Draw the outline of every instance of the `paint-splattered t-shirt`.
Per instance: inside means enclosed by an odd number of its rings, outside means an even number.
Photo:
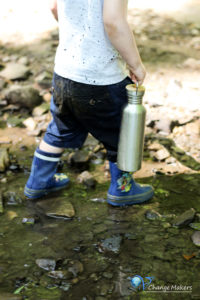
[[[58,0],[59,35],[59,45],[57,49],[55,61],[55,71],[58,75],[78,82],[96,85],[104,85],[113,84],[122,81],[127,75],[126,65],[116,49],[112,45],[104,29],[103,18],[103,4],[104,0]]]

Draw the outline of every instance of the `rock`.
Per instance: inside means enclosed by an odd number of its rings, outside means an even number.
[[[112,279],[113,277],[113,273],[107,272],[103,272],[103,277],[108,279]]]
[[[89,156],[87,152],[85,151],[80,150],[70,154],[68,158],[68,160],[69,164],[80,169],[87,169],[87,168],[89,164]]]
[[[96,184],[96,180],[93,178],[92,174],[87,171],[85,171],[81,173],[77,178],[77,182],[80,183],[84,184],[87,188],[94,188]]]
[[[197,230],[199,230],[200,232],[200,223],[190,223],[189,226],[194,229]]]
[[[4,172],[9,165],[10,162],[9,157],[8,150],[6,148],[2,148],[1,150],[0,148],[0,172]]]
[[[1,215],[4,211],[3,204],[3,198],[1,194],[0,195],[0,213]]]
[[[17,116],[13,116],[15,117],[9,117],[7,120],[7,125],[9,128],[18,127],[22,127],[23,123],[23,120],[25,120]]]
[[[169,133],[171,132],[172,126],[172,120],[170,119],[163,118],[158,121],[156,121],[155,127],[157,130],[162,132],[170,134]]]
[[[191,237],[192,241],[195,245],[200,247],[200,231],[196,231],[196,233],[195,231]]]
[[[195,212],[196,213],[194,209],[192,208],[186,211],[182,214],[181,215],[176,217],[173,222],[173,225],[176,226],[180,227],[186,225],[187,225],[192,222],[195,216]]]
[[[200,37],[196,37],[192,38],[189,44],[189,46],[190,46],[197,50],[200,50]]]
[[[31,110],[36,106],[40,105],[41,101],[42,103],[42,98],[39,93],[40,92],[31,86],[32,85],[20,86],[15,85],[13,86],[5,92],[5,97],[8,101],[9,103],[13,104],[17,104],[24,108],[24,107],[29,109]]]
[[[45,214],[50,217],[57,218],[63,218],[65,219],[74,217],[75,213],[74,209],[71,203],[66,200],[66,198],[60,199],[52,199],[38,202],[37,205],[39,207],[43,209]]]
[[[28,65],[29,63],[29,58],[28,60],[27,56],[23,56],[18,59],[18,63],[24,65]]]
[[[94,202],[104,203],[108,201],[107,200],[103,198],[92,198],[91,201]]]
[[[41,268],[48,271],[54,271],[56,266],[56,261],[52,259],[36,259],[36,264]]]
[[[186,59],[183,63],[183,67],[189,68],[195,70],[200,70],[200,60],[198,60],[193,58],[190,58]]]
[[[157,151],[163,149],[163,146],[160,144],[156,142],[154,142],[148,146],[148,149],[153,151]]]
[[[40,116],[44,114],[49,111],[50,107],[51,106],[47,103],[42,103],[41,105],[34,108],[32,112],[32,115],[35,116]]]
[[[155,160],[161,161],[166,159],[171,156],[170,155],[170,154],[168,150],[164,148],[159,150],[153,154],[153,157],[157,159]]]
[[[3,196],[4,199],[6,203],[6,205],[12,206],[16,206],[22,203],[22,200],[16,193],[11,191],[8,191],[4,193]]]
[[[120,247],[122,240],[121,236],[117,235],[115,236],[114,236],[110,238],[105,239],[101,244],[100,242],[99,249],[98,247],[99,252],[110,251],[115,253],[119,253]]]
[[[1,76],[9,80],[16,80],[23,79],[27,79],[29,74],[30,74],[30,69],[24,65],[20,63],[8,63],[4,69],[4,70],[0,72],[0,76]]]
[[[36,130],[32,130],[28,132],[27,133],[28,136],[36,136],[34,137],[39,136],[40,136],[41,132],[42,133],[41,129],[34,129]]]
[[[7,214],[8,219],[11,220],[12,220],[18,217],[18,214],[14,211],[8,211]]]
[[[14,295],[10,293],[7,293],[1,292],[0,296],[0,300],[22,300],[23,299],[22,296],[18,295]]]
[[[22,220],[22,224],[33,225],[34,225],[35,221],[36,220],[32,217],[24,217]]]
[[[0,91],[4,88],[5,88],[7,84],[5,80],[2,78],[0,78]]]
[[[43,96],[43,100],[48,103],[50,103],[52,97],[51,93],[47,92],[49,93],[45,93]]]
[[[149,220],[154,220],[159,219],[163,216],[156,211],[154,210],[147,210],[145,214],[145,217]]]
[[[35,80],[41,87],[47,89],[45,88],[50,88],[52,84],[52,78],[53,74],[51,72],[47,71],[44,71],[38,75]]]
[[[69,279],[71,278],[68,273],[67,271],[63,271],[60,270],[56,271],[50,271],[48,274],[48,276],[56,279]]]
[[[80,261],[76,260],[77,261],[71,261],[70,264],[70,268],[69,266],[68,271],[72,273],[74,277],[77,277],[78,274],[82,273],[84,269],[83,266],[83,265]]]
[[[12,141],[9,137],[5,136],[1,136],[3,137],[0,137],[0,145],[3,144],[10,144]]]
[[[10,111],[11,112],[18,111],[20,108],[18,105],[10,104],[8,105],[2,109],[2,112]]]
[[[35,129],[37,125],[37,124],[33,118],[31,117],[28,118],[23,121],[23,123],[27,128],[27,129],[31,131],[35,130]]]

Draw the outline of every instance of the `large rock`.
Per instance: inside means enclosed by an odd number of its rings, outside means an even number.
[[[38,90],[34,88],[30,85],[22,86],[15,85],[5,92],[5,97],[8,101],[9,103],[13,104],[17,104],[24,108],[24,107],[29,109],[31,110],[36,106],[40,105],[43,99],[42,98],[40,95]]]
[[[74,209],[71,203],[66,200],[66,198],[60,199],[52,199],[38,202],[37,205],[44,210],[44,212],[47,216],[55,218],[70,218],[74,217],[75,213]]]
[[[11,62],[13,63],[8,63],[3,71],[0,72],[0,76],[1,76],[9,80],[27,79],[25,78],[27,78],[30,72],[30,69],[26,66],[23,64],[19,63],[15,63]]]
[[[4,172],[9,165],[9,156],[8,152],[6,148],[2,148],[1,150],[0,148],[0,172]]]

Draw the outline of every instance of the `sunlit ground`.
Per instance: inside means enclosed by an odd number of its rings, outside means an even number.
[[[48,7],[48,0],[33,0],[35,1],[27,0],[8,0],[3,2],[2,0],[0,12],[0,41],[7,42],[13,42],[22,43],[31,41],[40,36],[49,30],[56,27],[56,23],[51,14]],[[129,5],[130,9],[136,8],[141,10],[150,9],[160,14],[164,13],[170,15],[179,20],[185,19],[183,20],[200,23],[200,9],[199,0],[170,0],[166,1],[154,0],[129,0]]]

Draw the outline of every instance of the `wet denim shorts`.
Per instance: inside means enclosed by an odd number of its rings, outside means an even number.
[[[54,73],[53,80],[51,106],[52,120],[48,126],[47,130],[44,137],[44,141],[50,145],[63,148],[80,148],[83,144],[89,132],[104,145],[107,151],[107,155],[108,159],[114,162],[116,161],[120,126],[121,122],[122,109],[127,102],[126,85],[132,83],[131,79],[127,77],[121,82],[114,84],[101,86],[79,83],[62,77]]]

